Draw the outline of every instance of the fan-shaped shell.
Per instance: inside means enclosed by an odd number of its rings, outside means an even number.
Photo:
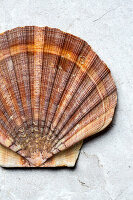
[[[62,151],[82,140],[104,129],[111,121],[114,114],[117,98],[116,87],[109,70],[106,65],[85,41],[71,34],[65,33],[58,29],[46,27],[26,26],[28,27],[19,27],[6,32],[0,35],[0,143],[16,152],[27,159],[31,163],[36,166],[40,166],[49,158],[60,151]]]

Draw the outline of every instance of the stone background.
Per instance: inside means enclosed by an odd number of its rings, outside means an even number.
[[[107,64],[111,70],[118,89],[118,104],[114,120],[110,128],[100,135],[90,140],[87,140],[82,149],[76,168],[72,169],[60,168],[62,169],[6,169],[0,168],[0,200],[83,200],[133,200],[133,76],[133,64],[131,54],[133,50],[133,2],[129,0],[55,0],[0,0],[0,32],[19,26],[32,25],[56,27],[76,35],[86,40]]]

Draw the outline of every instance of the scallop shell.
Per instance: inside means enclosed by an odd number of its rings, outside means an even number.
[[[110,71],[106,65],[85,41],[68,33],[65,33],[58,29],[46,27],[27,26],[25,27],[20,27],[7,31],[0,35],[0,143],[25,158],[33,166],[40,166],[45,165],[45,162],[55,154],[65,150],[70,147],[88,137],[99,132],[109,125],[112,120],[117,101],[117,96],[116,87],[112,77]]]

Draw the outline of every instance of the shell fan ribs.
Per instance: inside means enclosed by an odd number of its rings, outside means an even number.
[[[70,147],[82,140],[102,130],[109,125],[112,120],[117,101],[117,96],[116,87],[110,72],[107,66],[84,40],[55,28],[30,26],[14,28],[13,29],[0,34],[0,143],[6,147],[26,158],[33,166],[41,166],[53,155]]]

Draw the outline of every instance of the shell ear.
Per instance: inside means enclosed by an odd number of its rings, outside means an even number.
[[[70,147],[88,137],[104,129],[112,120],[117,101],[117,96],[116,87],[112,77],[110,71],[106,65],[85,41],[71,34],[65,33],[58,29],[46,27],[27,26],[25,27],[19,27],[6,32],[0,35],[0,123],[0,142],[13,151],[25,158],[30,165],[39,166],[49,166],[57,162],[63,165],[64,161],[61,155],[71,154],[70,150],[60,153],[57,157],[53,155]],[[73,150],[76,161],[77,155],[77,151]]]

